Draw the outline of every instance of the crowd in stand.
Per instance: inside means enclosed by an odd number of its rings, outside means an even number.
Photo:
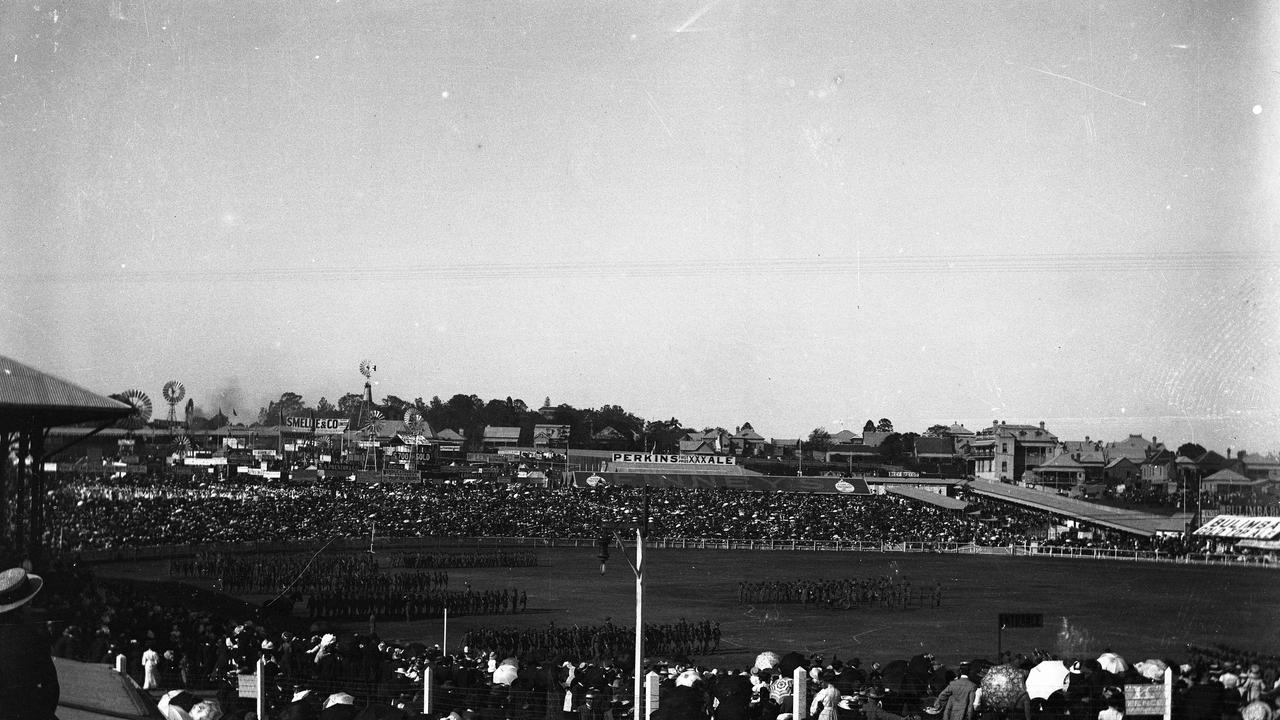
[[[845,610],[877,607],[885,609],[904,610],[914,607],[921,608],[927,607],[936,608],[941,606],[943,592],[941,583],[937,581],[930,587],[912,585],[909,579],[883,575],[876,577],[849,578],[829,580],[821,579],[739,581],[738,604],[785,604],[789,603],[810,604]]]
[[[174,485],[124,488],[90,484],[69,484],[53,496],[48,535],[52,545],[67,551],[174,544],[262,541],[324,541],[336,537],[358,537],[369,532],[369,518],[375,516],[380,535],[401,537],[464,536],[559,538],[595,538],[602,527],[638,523],[642,504],[640,488],[551,489],[517,485],[475,483],[470,485],[291,487]],[[1019,544],[1043,537],[1053,521],[1049,514],[973,496],[967,513],[890,495],[854,496],[780,492],[759,493],[730,490],[659,488],[649,491],[649,535],[670,540],[686,539],[902,543],[913,542],[994,545]],[[1151,550],[1153,542],[1096,532],[1086,545]],[[415,562],[408,554],[400,562]]]

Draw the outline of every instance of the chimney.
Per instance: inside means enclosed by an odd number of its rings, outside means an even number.
[[[1045,420],[1044,422],[1043,420],[1039,422],[1039,428],[1042,430],[1046,429],[1045,428]]]
[[[1151,442],[1152,446],[1158,444],[1158,439],[1157,437],[1153,435]]]
[[[1232,457],[1232,448],[1228,445],[1226,452],[1225,457],[1229,459]]]

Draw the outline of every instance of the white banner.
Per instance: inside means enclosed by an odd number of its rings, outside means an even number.
[[[185,457],[183,461],[185,465],[192,466],[227,466],[227,459],[223,457],[199,458],[201,457]]]
[[[1277,538],[1280,534],[1280,517],[1265,517],[1218,515],[1198,529],[1194,531],[1194,535],[1216,537],[1258,539],[1267,540]]]
[[[350,421],[346,418],[313,418],[309,416],[291,416],[283,418],[285,427],[314,431],[318,435],[336,435],[344,433],[348,427]]]
[[[703,465],[736,465],[736,458],[728,456],[652,454],[644,453],[626,453],[618,452],[613,454],[613,462],[618,463],[680,464]]]

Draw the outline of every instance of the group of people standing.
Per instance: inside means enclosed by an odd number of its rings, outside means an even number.
[[[905,577],[882,575],[876,577],[851,578],[834,580],[816,579],[740,581],[738,589],[738,604],[809,604],[845,610],[876,608],[903,610],[911,608],[940,607],[942,603],[943,589],[941,582],[936,580],[931,586],[915,586]]]

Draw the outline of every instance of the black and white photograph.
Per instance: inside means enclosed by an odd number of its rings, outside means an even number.
[[[557,0],[0,0],[0,720],[1137,720],[1280,720],[1280,4],[1258,0],[953,0],[563,2]]]

